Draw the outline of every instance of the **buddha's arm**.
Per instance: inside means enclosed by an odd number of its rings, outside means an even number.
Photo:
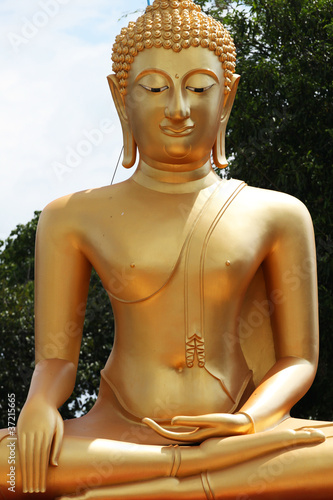
[[[289,209],[282,207],[276,241],[264,264],[264,270],[268,295],[280,297],[275,303],[271,318],[277,362],[266,375],[250,398],[241,409],[253,419],[256,431],[264,430],[272,427],[288,416],[291,408],[307,391],[312,383],[316,372],[318,356],[318,315],[316,269],[316,263],[312,221],[305,207],[295,200]]]
[[[18,434],[24,491],[36,492],[45,490],[45,480],[49,459],[52,465],[56,465],[61,446],[63,427],[62,419],[57,410],[69,397],[74,387],[81,340],[85,306],[90,278],[90,265],[80,250],[80,246],[75,234],[73,216],[66,206],[66,201],[62,199],[54,202],[45,209],[41,217],[38,228],[36,247],[35,313],[36,341],[36,366],[32,379],[29,393],[18,422]]]

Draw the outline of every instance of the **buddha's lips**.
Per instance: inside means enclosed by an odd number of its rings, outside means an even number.
[[[180,128],[176,128],[169,126],[164,126],[160,125],[160,129],[167,135],[176,137],[180,137],[188,135],[191,133],[195,126],[194,125],[190,126],[184,126]]]

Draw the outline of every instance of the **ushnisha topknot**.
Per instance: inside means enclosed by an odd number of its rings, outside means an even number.
[[[112,58],[113,64],[112,68],[120,84],[120,92],[126,96],[127,78],[135,56],[144,49],[148,49],[153,47],[169,49],[178,52],[191,46],[196,47],[201,46],[214,52],[221,62],[224,70],[225,95],[230,91],[231,78],[235,70],[236,53],[233,40],[228,32],[221,23],[203,13],[200,7],[191,0],[155,0],[135,22],[129,22],[128,27],[121,30],[121,34],[117,36],[113,47]]]

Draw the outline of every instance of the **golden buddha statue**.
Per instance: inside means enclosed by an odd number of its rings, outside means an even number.
[[[8,451],[17,441],[3,431],[0,452],[1,492],[4,498],[55,498],[144,500],[255,499],[327,499],[333,496],[333,429],[330,423],[294,419],[289,416],[290,409],[306,393],[315,376],[318,352],[318,331],[315,250],[311,219],[303,203],[285,194],[253,188],[237,180],[223,180],[212,170],[211,151],[217,166],[225,167],[224,138],[239,79],[235,72],[235,51],[232,39],[222,25],[204,14],[191,0],[156,0],[135,23],[130,23],[116,39],[113,56],[115,74],[108,78],[122,127],[124,139],[124,167],[132,167],[139,149],[139,164],[132,178],[119,184],[82,192],[56,200],[43,210],[38,229],[36,255],[36,365],[27,400],[18,421],[16,471],[9,470]],[[98,273],[113,305],[116,327],[114,346],[102,374],[97,403],[87,415],[63,422],[58,410],[73,391],[80,348],[84,310],[92,266]],[[294,266],[300,262],[304,271],[300,287],[290,277]],[[11,471],[15,476],[15,493],[7,487]]]

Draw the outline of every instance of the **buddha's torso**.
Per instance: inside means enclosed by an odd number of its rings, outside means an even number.
[[[82,249],[98,273],[110,297],[116,322],[116,331],[114,347],[103,373],[123,406],[131,413],[139,417],[149,416],[158,419],[168,419],[175,415],[234,411],[251,377],[239,343],[235,341],[240,310],[246,289],[269,249],[270,237],[260,203],[247,206],[250,188],[236,183],[222,182],[220,186],[207,188],[198,193],[166,194],[142,187],[132,180],[119,185],[87,193],[80,216],[86,232],[80,236]],[[231,196],[236,189],[240,190],[233,201]]]

